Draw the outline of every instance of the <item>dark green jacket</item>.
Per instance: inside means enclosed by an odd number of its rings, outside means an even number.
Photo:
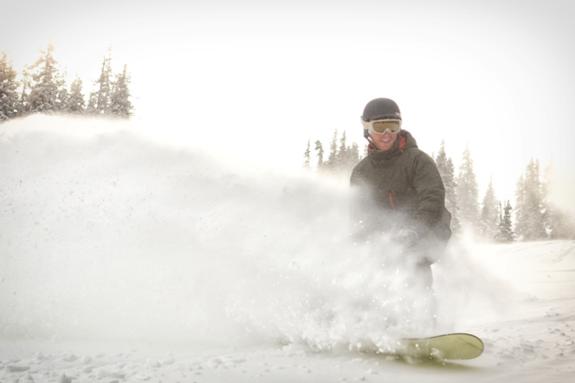
[[[445,209],[445,189],[440,175],[433,159],[418,148],[415,140],[409,132],[402,130],[399,134],[393,148],[385,152],[374,150],[353,168],[350,183],[359,188],[360,218],[365,230],[374,232],[407,229],[416,231],[419,238],[433,238],[446,243],[451,234],[450,227],[451,214]]]

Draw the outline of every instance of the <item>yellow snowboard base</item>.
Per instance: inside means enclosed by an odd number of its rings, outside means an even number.
[[[432,337],[420,338],[407,338],[400,341],[400,346],[397,351],[397,355],[421,359],[454,360],[463,360],[476,358],[480,356],[484,350],[484,343],[480,338],[474,335],[466,333],[451,333]]]

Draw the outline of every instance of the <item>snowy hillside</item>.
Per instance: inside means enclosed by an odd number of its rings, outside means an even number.
[[[348,187],[303,174],[285,174],[223,162],[207,154],[207,148],[183,150],[157,145],[124,130],[122,124],[39,116],[0,125],[0,315],[0,382],[225,382],[261,382],[443,381],[468,381],[569,382],[575,374],[575,240],[497,245],[452,242],[448,253],[434,265],[439,320],[435,329],[417,310],[424,298],[420,292],[404,286],[412,270],[401,261],[401,249],[384,239],[368,245],[354,241],[350,213],[354,198]],[[365,352],[374,348],[391,349],[399,337],[465,330],[485,339],[486,353],[478,359],[459,363],[410,363]]]

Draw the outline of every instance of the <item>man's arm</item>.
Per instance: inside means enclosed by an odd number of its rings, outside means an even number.
[[[415,218],[421,235],[426,234],[428,230],[438,223],[444,208],[445,198],[445,189],[440,175],[436,165],[432,158],[421,151],[415,158],[413,166],[414,166],[413,173],[414,174],[412,183],[417,195],[417,205]]]

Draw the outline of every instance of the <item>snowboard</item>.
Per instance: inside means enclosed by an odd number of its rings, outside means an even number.
[[[435,336],[420,338],[405,338],[400,341],[400,346],[397,350],[397,355],[419,359],[454,360],[463,360],[476,358],[481,355],[484,350],[484,343],[480,338],[474,335],[466,333],[452,333]]]

